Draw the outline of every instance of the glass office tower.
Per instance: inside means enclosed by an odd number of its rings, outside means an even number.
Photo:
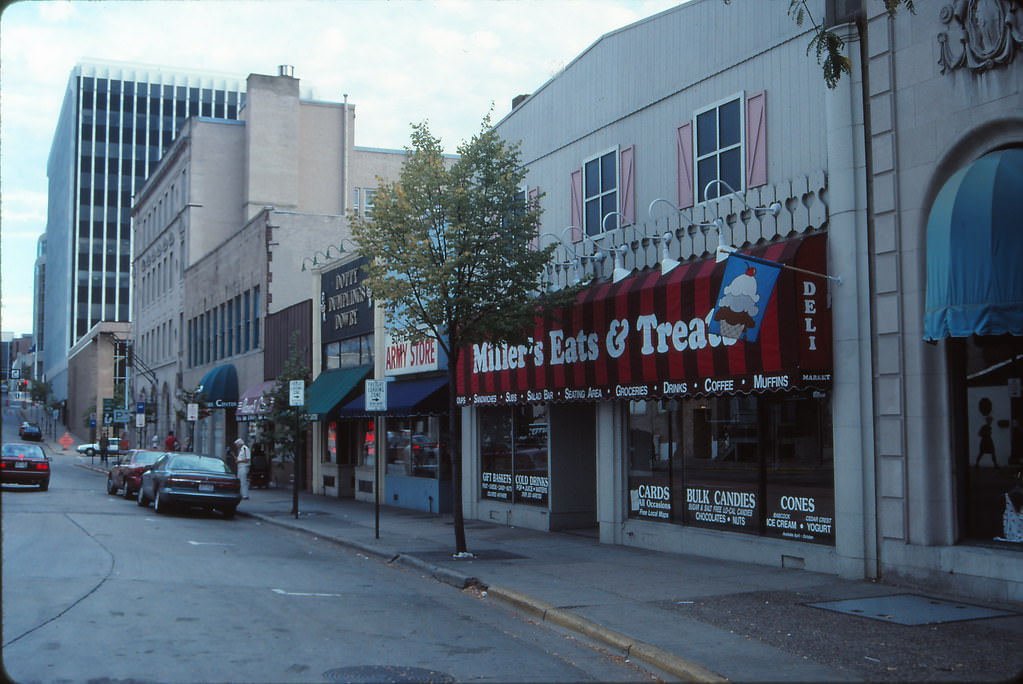
[[[244,101],[245,77],[197,71],[180,71],[148,65],[93,61],[77,63],[70,75],[48,162],[49,191],[46,236],[46,272],[43,329],[35,331],[38,339],[46,339],[42,369],[59,399],[67,394],[67,352],[99,321],[129,321],[131,309],[131,271],[132,239],[130,217],[133,198],[187,119],[194,116],[218,119],[236,119]]]

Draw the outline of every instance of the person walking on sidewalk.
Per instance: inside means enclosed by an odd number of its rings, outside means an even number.
[[[243,439],[239,438],[234,441],[237,448],[236,458],[237,474],[241,483],[241,493],[243,499],[249,499],[249,484],[248,477],[251,461],[249,448],[245,443]]]

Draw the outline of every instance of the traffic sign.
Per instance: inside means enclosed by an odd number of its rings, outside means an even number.
[[[113,423],[126,424],[129,422],[131,414],[129,410],[125,409],[115,409],[113,412]]]
[[[365,382],[365,398],[366,410],[371,411],[387,411],[387,380],[373,380],[367,379]]]
[[[303,380],[291,380],[289,383],[289,406],[294,407],[300,407],[305,405],[305,384]]]

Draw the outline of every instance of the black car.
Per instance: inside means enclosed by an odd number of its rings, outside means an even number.
[[[240,480],[229,468],[223,459],[213,456],[187,452],[167,452],[143,472],[137,498],[138,505],[145,507],[152,501],[157,513],[166,513],[169,506],[198,507],[208,510],[218,510],[228,518],[232,518],[241,499]]]
[[[35,441],[42,441],[42,433],[41,429],[37,424],[26,422],[19,427],[19,435],[21,439]]]
[[[2,446],[2,462],[0,462],[0,482],[17,484],[36,485],[43,491],[48,490],[50,479],[50,461],[40,446],[31,444],[9,443]]]

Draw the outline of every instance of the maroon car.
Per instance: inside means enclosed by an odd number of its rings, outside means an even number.
[[[2,465],[0,465],[0,481],[6,483],[36,485],[43,491],[47,490],[50,482],[50,460],[40,446],[20,443],[9,443],[2,446]]]
[[[151,466],[158,459],[166,453],[162,451],[142,450],[130,450],[111,467],[108,473],[106,489],[108,494],[116,495],[118,491],[123,490],[123,496],[127,499],[132,499],[139,489],[143,472],[147,466]]]

